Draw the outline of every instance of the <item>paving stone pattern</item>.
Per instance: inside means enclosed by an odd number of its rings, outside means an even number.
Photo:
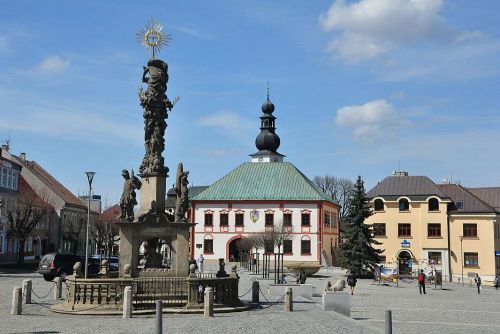
[[[500,333],[500,292],[491,287],[485,287],[478,296],[476,285],[462,287],[458,284],[445,283],[442,290],[427,286],[427,294],[420,295],[416,281],[404,283],[398,287],[394,284],[387,286],[372,285],[372,280],[358,280],[358,285],[351,301],[351,317],[359,321],[382,329],[384,325],[385,310],[392,309],[393,333]]]
[[[319,304],[321,298],[315,296],[313,303],[295,297],[294,312],[285,313],[283,304],[267,304],[261,294],[262,308],[239,313],[215,314],[215,318],[205,319],[200,315],[163,314],[164,333],[217,332],[223,331],[237,333],[383,333],[385,310],[391,309],[393,313],[393,333],[500,333],[500,291],[486,287],[479,296],[474,286],[465,286],[450,284],[444,284],[445,290],[435,290],[429,285],[426,295],[420,295],[415,282],[402,283],[399,287],[373,285],[371,280],[359,280],[352,301],[351,318],[322,310]],[[55,314],[46,308],[54,303],[52,290],[42,301],[33,295],[33,301],[43,304],[23,305],[23,316],[10,316],[11,299],[13,287],[22,285],[22,279],[32,279],[34,292],[43,297],[51,288],[53,283],[45,282],[37,273],[5,273],[0,270],[0,333],[154,333],[154,316],[139,316],[129,319],[107,316],[87,316]],[[242,273],[240,294],[247,292],[252,285]],[[340,270],[319,273],[337,278],[343,274]],[[261,281],[261,290],[266,293],[266,282]],[[250,301],[251,291],[241,300]],[[281,298],[265,296],[272,302]]]
[[[238,313],[215,314],[214,318],[204,319],[202,314],[181,315],[163,314],[164,333],[197,333],[222,331],[234,333],[294,333],[301,329],[313,333],[351,333],[352,324],[357,325],[353,320],[340,317],[331,312],[324,312],[317,304],[299,300],[294,306],[294,313],[285,313],[283,304],[273,305],[263,304],[261,309]],[[154,316],[143,316],[126,319],[120,317],[67,315],[55,314],[46,308],[54,303],[52,291],[44,300],[42,304],[23,305],[23,315],[17,316],[10,315],[11,298],[13,287],[17,285],[21,286],[23,279],[33,279],[33,290],[40,296],[45,295],[50,289],[53,283],[45,282],[39,274],[0,274],[0,333],[154,333]],[[241,293],[245,292],[251,287],[251,282],[242,282]],[[251,292],[241,299],[248,301],[251,299]],[[37,298],[32,298],[36,303],[41,301]],[[280,298],[271,299],[266,297],[272,301]]]

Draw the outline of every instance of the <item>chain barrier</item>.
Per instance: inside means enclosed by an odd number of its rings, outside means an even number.
[[[259,286],[259,290],[263,298],[270,304],[278,304],[280,303],[285,299],[286,293],[282,296],[276,301],[272,302],[268,300],[260,288]]]
[[[244,297],[246,295],[251,291],[252,291],[253,288],[250,288],[246,293],[240,296],[237,297],[239,298]]]
[[[87,311],[96,309],[104,306],[108,304],[101,304],[91,308],[87,308],[83,310],[66,310],[63,312],[67,313],[87,312],[85,311]],[[50,307],[46,304],[33,301],[32,300],[32,304],[38,305],[50,310]]]
[[[40,296],[35,292],[33,288],[31,290],[34,296],[39,299],[43,299],[47,297],[51,292],[54,288],[56,284],[57,283],[53,283],[53,284],[49,291],[44,296]]]

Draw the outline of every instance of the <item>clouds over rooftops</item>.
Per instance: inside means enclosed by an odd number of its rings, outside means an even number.
[[[371,101],[361,105],[353,105],[344,107],[337,110],[335,121],[338,125],[345,127],[350,128],[354,139],[359,142],[368,143],[394,137],[399,127],[406,123],[401,114],[387,101],[382,99]]]

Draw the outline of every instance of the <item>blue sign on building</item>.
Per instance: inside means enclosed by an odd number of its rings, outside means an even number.
[[[495,251],[495,256],[500,256],[500,251]]]
[[[405,240],[401,241],[401,247],[404,248],[409,248],[410,246],[410,242],[408,240]]]

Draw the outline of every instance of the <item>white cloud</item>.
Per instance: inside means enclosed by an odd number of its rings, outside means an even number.
[[[47,72],[60,72],[64,71],[68,68],[70,64],[70,60],[61,57],[56,55],[57,56],[48,56],[41,61],[36,67],[38,69]]]
[[[229,137],[233,140],[236,139],[241,143],[247,144],[252,141],[252,136],[254,139],[258,132],[258,123],[254,120],[249,120],[234,112],[229,110],[222,110],[203,117],[197,121],[197,125],[204,127],[210,128],[222,136]]]
[[[332,33],[332,38],[327,48],[336,59],[350,64],[370,60],[379,60],[381,65],[374,68],[383,80],[392,81],[401,81],[424,77],[443,79],[464,79],[488,76],[493,76],[500,71],[500,64],[497,59],[500,52],[500,43],[492,39],[481,31],[461,31],[451,26],[440,13],[444,6],[444,0],[361,0],[354,2],[335,0],[329,9],[320,15],[319,22],[324,31]]]
[[[354,140],[367,143],[394,136],[397,128],[405,123],[404,119],[392,105],[385,100],[381,99],[368,102],[362,105],[353,105],[344,107],[337,110],[335,121],[338,125],[346,127],[351,129]]]
[[[223,110],[206,116],[198,120],[198,125],[206,127],[209,127],[226,131],[233,133],[234,132],[238,132],[243,129],[249,129],[249,123],[248,121],[232,111]]]
[[[69,107],[59,107],[55,105],[41,107],[39,106],[29,106],[29,112],[21,109],[16,114],[6,115],[0,118],[0,128],[6,128],[12,123],[12,130],[17,130],[40,134],[48,137],[63,138],[70,140],[90,140],[94,142],[108,143],[117,142],[139,143],[140,138],[142,138],[140,125],[136,126],[120,121],[103,117],[101,113]],[[20,119],[18,115],[22,115]]]
[[[401,44],[408,44],[431,39],[435,40],[445,38],[453,32],[438,12],[443,6],[443,0],[363,0],[355,3],[347,4],[341,0],[336,0],[328,11],[320,16],[320,24],[325,31],[339,31],[331,43],[329,49],[335,51],[344,61],[353,62],[371,58],[378,56]]]

